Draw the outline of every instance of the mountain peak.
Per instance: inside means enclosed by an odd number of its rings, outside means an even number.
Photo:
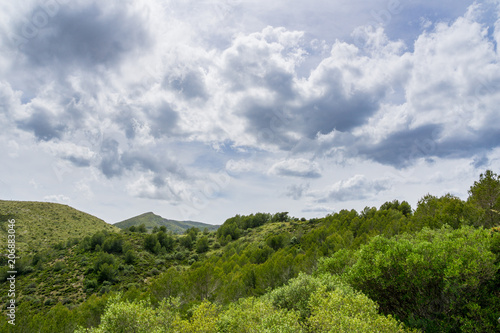
[[[210,231],[216,230],[219,226],[193,221],[181,221],[163,218],[163,217],[152,212],[148,212],[139,215],[114,224],[117,227],[121,229],[126,229],[132,226],[138,226],[142,224],[146,225],[146,229],[150,232],[156,227],[166,226],[166,228],[174,233],[181,234],[186,230],[192,227],[196,227],[202,230],[206,228]]]

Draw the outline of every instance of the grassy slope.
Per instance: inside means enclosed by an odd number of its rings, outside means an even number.
[[[196,227],[203,231],[206,227],[210,232],[218,229],[219,225],[212,225],[198,222],[190,221],[179,221],[166,219],[162,217],[151,212],[148,212],[132,218],[113,224],[117,227],[123,229],[129,228],[131,226],[138,226],[144,224],[149,232],[155,227],[165,226],[169,230],[175,233],[180,234],[190,227]]]
[[[98,218],[65,205],[53,203],[41,202],[6,201],[0,200],[0,238],[2,244],[6,244],[7,224],[9,219],[15,219],[16,223],[16,245],[19,251],[24,252],[29,252],[42,249],[59,242],[65,242],[69,239],[74,238],[80,238],[91,235],[100,230],[118,231],[118,228],[105,222]]]
[[[43,263],[42,268],[34,269],[32,272],[16,277],[17,298],[20,303],[30,300],[35,311],[46,311],[56,303],[61,302],[66,305],[76,305],[82,303],[89,295],[84,292],[84,282],[89,268],[93,267],[95,260],[98,256],[99,252],[88,252],[82,253],[74,245],[69,248],[61,249],[49,249],[51,259]],[[127,274],[120,273],[118,280],[111,286],[111,290],[127,290],[132,284],[144,288],[155,276],[173,266],[183,269],[189,269],[188,261],[192,258],[196,257],[198,261],[202,262],[207,258],[214,256],[222,256],[227,247],[214,248],[216,237],[214,231],[208,234],[210,248],[208,252],[203,254],[197,254],[195,249],[188,251],[182,260],[175,259],[173,253],[167,256],[161,255],[156,256],[144,250],[143,244],[144,234],[125,232],[119,232],[125,241],[131,245],[137,255],[137,261],[132,265],[128,265],[123,262],[123,255],[115,255],[120,271],[127,270]],[[287,231],[291,232],[298,229],[305,230],[312,230],[316,227],[305,222],[277,222],[267,224],[254,229],[248,229],[240,239],[231,243],[251,243],[260,244],[265,242],[265,238],[269,235]],[[8,301],[7,294],[8,283],[0,283],[0,302],[4,303]],[[62,262],[61,269],[56,269],[56,262]],[[98,292],[101,286],[94,291]],[[200,232],[199,237],[204,236]]]

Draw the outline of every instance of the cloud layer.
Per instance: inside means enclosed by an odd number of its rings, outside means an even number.
[[[282,182],[288,190],[285,196],[296,200],[303,199],[310,205],[365,199],[390,189],[381,177],[350,174],[340,179],[329,170],[359,163],[382,165],[395,169],[410,168],[423,161],[431,164],[438,160],[469,159],[478,161],[475,166],[488,165],[491,152],[500,145],[500,124],[497,120],[500,100],[500,65],[497,44],[500,40],[498,8],[491,4],[472,4],[458,16],[452,18],[412,17],[419,27],[407,28],[397,39],[394,29],[412,10],[408,7],[394,8],[382,2],[374,2],[367,12],[372,14],[347,31],[334,24],[338,39],[327,38],[327,20],[317,12],[310,14],[320,21],[300,16],[300,11],[293,12],[297,19],[293,24],[276,14],[283,4],[270,8],[241,1],[219,1],[185,4],[155,1],[138,2],[52,1],[21,7],[14,4],[4,5],[1,39],[6,48],[0,55],[0,125],[11,130],[2,134],[7,140],[31,145],[51,156],[54,163],[69,162],[72,168],[88,170],[109,181],[123,181],[128,195],[165,201],[178,205],[202,192],[206,198],[220,198],[225,188],[217,185],[215,191],[199,190],[214,183],[209,176],[219,172],[241,179],[249,175],[261,181]],[[322,9],[341,19],[341,11],[333,14],[334,5]],[[291,183],[301,179],[313,182],[308,185]],[[359,9],[352,4],[352,13]]]

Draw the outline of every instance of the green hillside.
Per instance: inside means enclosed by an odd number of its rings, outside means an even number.
[[[167,219],[164,218],[151,212],[149,212],[140,215],[114,224],[117,227],[121,229],[126,229],[132,226],[138,227],[142,224],[144,224],[148,232],[151,232],[155,227],[160,228],[158,227],[165,226],[169,230],[177,234],[181,234],[191,227],[195,227],[203,231],[206,227],[210,231],[215,231],[220,226],[216,225],[212,225],[198,222],[190,221],[179,221]]]
[[[9,219],[15,219],[16,241],[16,246],[18,251],[25,252],[37,251],[50,245],[61,242],[65,242],[73,238],[81,238],[95,233],[100,230],[116,231],[120,230],[114,226],[109,224],[98,218],[65,205],[54,203],[42,202],[8,201],[0,200],[0,238],[3,244],[7,244],[7,225]]]
[[[306,333],[329,332],[500,332],[500,298],[500,215],[500,176],[488,171],[470,188],[468,200],[463,200],[450,194],[439,197],[425,194],[414,209],[405,201],[392,200],[378,207],[367,207],[361,211],[344,210],[314,219],[296,218],[285,212],[238,215],[229,218],[215,231],[192,228],[180,235],[157,228],[151,234],[128,228],[110,232],[101,230],[91,235],[46,247],[35,253],[23,256],[14,264],[17,274],[15,280],[16,326],[10,325],[6,320],[0,321],[0,332],[62,332],[66,333],[137,332],[179,333],[198,332],[224,333],[241,332],[302,332]],[[4,309],[10,304],[12,284],[6,257],[0,255],[0,301]],[[12,209],[2,213],[3,219],[21,216],[26,216]],[[66,216],[70,220],[78,216]]]

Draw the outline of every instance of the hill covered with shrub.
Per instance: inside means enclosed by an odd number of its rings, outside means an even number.
[[[59,243],[24,257],[16,283],[18,289],[16,327],[0,321],[0,331],[5,332],[372,332],[497,332],[500,303],[500,233],[497,228],[500,224],[500,178],[489,170],[470,187],[468,200],[463,200],[450,194],[438,197],[429,194],[423,197],[414,210],[407,202],[396,200],[360,211],[344,210],[316,219],[295,218],[285,212],[237,215],[226,220],[216,232],[191,227],[179,236],[162,227],[149,234],[141,230],[101,231],[63,244]],[[2,304],[7,303],[7,283],[1,283]]]
[[[172,233],[181,234],[190,228],[195,227],[203,231],[206,227],[210,231],[215,231],[219,226],[199,222],[191,221],[180,221],[169,219],[164,218],[151,212],[148,212],[114,224],[117,227],[121,229],[134,228],[132,229],[139,228],[143,224],[147,232],[150,232],[163,226],[168,230],[174,232]]]

